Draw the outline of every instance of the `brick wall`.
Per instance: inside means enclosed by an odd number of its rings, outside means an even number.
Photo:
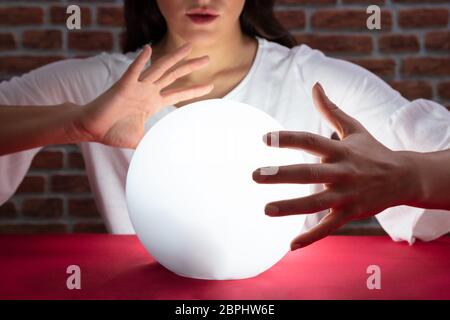
[[[367,68],[385,79],[408,99],[423,98],[432,99],[450,107],[450,45],[449,16],[450,0],[278,0],[277,16],[295,35],[299,42],[324,51],[328,55],[350,60]],[[88,1],[41,0],[24,1],[0,0],[0,80],[5,80],[50,62],[65,58],[94,55],[102,51],[120,51],[122,20],[121,1],[108,0]],[[47,147],[35,157],[28,174],[14,196],[0,208],[0,233],[69,232],[103,232],[104,228],[94,203],[85,174],[83,160],[76,145]],[[79,4],[82,8],[82,31],[68,31],[65,27],[65,8],[70,4]],[[382,30],[372,32],[366,28],[366,7],[370,4],[380,5],[382,9]],[[373,220],[352,223],[339,233],[380,234],[380,229]]]

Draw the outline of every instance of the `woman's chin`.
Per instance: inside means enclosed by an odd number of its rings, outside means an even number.
[[[209,46],[215,44],[219,41],[220,41],[219,37],[217,37],[217,33],[210,31],[205,31],[207,30],[203,31],[197,31],[194,33],[183,35],[183,39],[187,42],[191,43],[194,46]]]

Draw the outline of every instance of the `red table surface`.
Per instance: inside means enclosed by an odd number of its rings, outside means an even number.
[[[99,235],[67,235],[15,236],[0,236],[0,299],[7,299],[450,299],[450,237],[444,237],[429,243],[419,242],[411,246],[405,243],[397,243],[384,236],[331,236],[310,246],[288,254],[272,268],[257,277],[243,280],[217,281],[199,280],[180,277],[165,269],[149,256],[135,236]],[[66,286],[67,275],[66,270],[69,265],[78,265],[81,269],[81,290],[69,290]],[[368,265],[378,265],[381,270],[381,290],[368,290],[367,285],[367,269]]]

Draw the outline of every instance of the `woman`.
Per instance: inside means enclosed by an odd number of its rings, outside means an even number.
[[[33,157],[43,145],[59,143],[78,143],[82,150],[90,183],[108,230],[114,233],[134,233],[128,217],[124,195],[126,175],[132,152],[146,130],[165,115],[179,107],[199,99],[220,98],[242,101],[259,108],[274,117],[290,131],[304,131],[330,138],[332,132],[314,109],[313,100],[324,109],[332,107],[323,103],[326,94],[314,83],[321,82],[330,99],[355,118],[377,139],[391,149],[404,149],[426,152],[449,148],[450,138],[448,127],[449,115],[442,106],[427,100],[407,101],[380,79],[362,68],[347,62],[327,57],[305,45],[295,46],[291,36],[277,23],[273,15],[273,1],[223,1],[186,1],[182,0],[138,1],[124,1],[127,27],[126,54],[103,54],[83,60],[75,59],[54,63],[0,85],[0,117],[7,120],[0,132],[3,153],[17,152],[0,158],[0,204],[12,195],[25,174]],[[443,211],[431,210],[425,215],[423,209],[403,206],[389,209],[376,216],[393,239],[413,242],[415,238],[430,240],[450,231],[449,215]],[[354,185],[368,197],[373,189],[381,189],[366,179],[368,185]],[[324,212],[309,216],[304,228],[308,229],[317,223]],[[319,194],[325,186],[315,183],[310,189]],[[309,160],[316,163],[321,160],[311,154]]]

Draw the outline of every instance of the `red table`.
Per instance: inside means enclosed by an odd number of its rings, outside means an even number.
[[[405,243],[395,243],[386,237],[338,236],[329,237],[313,245],[289,254],[272,268],[259,276],[251,279],[226,281],[209,281],[184,278],[171,273],[154,261],[146,252],[135,236],[97,235],[47,235],[43,236],[0,236],[0,299],[96,299],[101,298],[116,299],[450,299],[450,237],[443,237],[430,243],[419,242],[412,246]],[[66,284],[68,265],[78,265],[81,269],[81,290],[68,290]],[[381,290],[368,290],[366,282],[368,277],[367,270],[368,265],[378,265],[381,269]]]

